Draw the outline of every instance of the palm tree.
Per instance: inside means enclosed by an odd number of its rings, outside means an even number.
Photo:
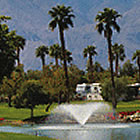
[[[70,63],[73,61],[72,55],[71,57],[72,54],[73,53],[68,50],[66,50],[66,60],[69,64]]]
[[[59,44],[55,44],[51,46],[50,45],[49,51],[49,55],[54,58],[55,58],[55,61],[57,67],[58,65],[58,59],[60,58],[61,52],[61,46],[60,48]]]
[[[126,58],[123,44],[120,44],[120,45],[117,43],[115,43],[112,47],[112,51],[114,59],[113,57],[114,60],[115,58],[115,72],[117,77],[118,73],[119,60],[124,61],[125,56]]]
[[[9,16],[0,15],[0,23],[3,22],[7,22],[7,20],[11,20],[11,17]]]
[[[112,86],[114,90],[115,88],[114,76],[113,71],[113,63],[112,48],[112,44],[111,40],[113,33],[113,29],[117,31],[118,32],[120,32],[120,28],[116,21],[117,19],[117,18],[122,17],[120,16],[122,15],[118,14],[118,12],[113,9],[107,8],[105,8],[103,12],[98,12],[98,13],[95,19],[98,23],[97,22],[96,28],[101,35],[103,31],[104,32],[104,36],[107,40],[108,46],[109,60],[110,64],[111,76]],[[112,93],[112,104],[114,111],[117,105],[117,103],[114,91]]]
[[[136,50],[136,51],[133,55],[132,60],[133,60],[137,59],[136,62],[137,60],[137,64],[139,69],[139,83],[140,81],[140,50]]]
[[[73,61],[72,55],[71,57],[72,53],[68,50],[66,48],[65,52],[66,50],[66,60],[69,64],[70,63]],[[63,55],[61,52],[60,59],[63,60],[64,60]]]
[[[36,57],[40,57],[42,61],[42,65],[44,69],[45,63],[45,55],[48,54],[49,54],[48,47],[44,45],[41,45],[43,46],[38,46],[40,47],[36,48],[36,50],[35,54],[36,52]]]
[[[66,80],[66,87],[69,88],[69,84],[68,73],[67,69],[66,56],[65,45],[64,34],[64,30],[68,29],[70,25],[72,28],[73,26],[72,18],[76,17],[72,14],[73,11],[70,6],[66,7],[63,5],[57,5],[56,7],[52,7],[51,11],[50,9],[48,13],[53,19],[50,21],[49,26],[52,31],[58,26],[60,39],[61,43],[62,50],[64,61],[63,59],[64,63],[64,68]]]
[[[83,52],[84,58],[89,57],[89,66],[90,68],[89,69],[92,74],[93,71],[93,62],[92,57],[95,55],[97,55],[97,52],[95,51],[96,47],[91,45],[88,45],[87,48],[85,48]]]
[[[96,61],[94,65],[93,64],[94,71],[99,72],[103,72],[104,70],[100,63]]]
[[[18,35],[15,35],[14,40],[14,46],[16,47],[17,61],[18,67],[20,64],[20,50],[22,49],[23,51],[25,44],[25,39],[22,37]]]

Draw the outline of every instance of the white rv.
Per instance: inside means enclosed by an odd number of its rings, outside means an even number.
[[[85,99],[86,98],[88,100],[103,100],[102,96],[101,95],[102,87],[101,89],[101,84],[99,83],[94,83],[90,84],[84,83],[82,84],[77,84],[76,91],[76,97],[81,99]]]

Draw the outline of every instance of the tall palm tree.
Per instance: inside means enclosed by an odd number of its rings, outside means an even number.
[[[60,58],[61,52],[61,46],[60,48],[59,44],[55,44],[51,46],[50,45],[49,51],[49,55],[54,58],[55,58],[55,61],[57,67],[58,65],[58,59]]]
[[[48,54],[49,54],[48,47],[44,45],[39,46],[37,49],[36,47],[36,51],[35,54],[36,52],[36,57],[40,57],[41,58],[43,69],[45,65],[45,55]]]
[[[139,69],[139,83],[140,81],[140,50],[136,50],[136,51],[133,55],[132,60],[133,60],[137,59],[136,62],[137,60],[137,64]]]
[[[112,47],[113,59],[115,59],[115,72],[117,77],[118,73],[119,60],[124,61],[125,56],[126,58],[123,44],[120,44],[120,45],[117,43],[115,43]]]
[[[93,72],[93,61],[92,57],[95,55],[97,55],[97,52],[95,51],[96,47],[91,45],[89,45],[85,48],[84,48],[83,52],[84,58],[89,57],[89,61],[90,69],[89,67],[90,72]]]
[[[104,36],[107,40],[108,46],[109,60],[110,64],[111,76],[112,83],[112,87],[115,89],[114,75],[113,70],[113,63],[112,48],[112,44],[111,40],[113,33],[113,29],[117,31],[118,32],[120,32],[120,28],[116,21],[117,19],[117,18],[122,17],[120,16],[122,15],[118,14],[118,12],[113,9],[107,8],[105,8],[103,12],[98,12],[98,13],[95,19],[98,23],[97,22],[96,28],[101,35],[103,31],[104,32]],[[117,105],[117,103],[114,91],[112,93],[112,104],[114,111]]]
[[[66,87],[69,88],[69,82],[67,69],[66,56],[65,45],[64,34],[64,30],[68,29],[71,25],[72,28],[73,26],[72,18],[76,17],[72,14],[73,11],[70,6],[66,7],[63,5],[57,5],[56,7],[52,7],[51,11],[50,9],[48,13],[52,18],[52,19],[49,24],[49,26],[52,31],[58,26],[60,39],[61,43],[62,50],[64,61],[63,59],[64,63],[64,68],[66,80]]]
[[[16,47],[17,61],[18,67],[20,64],[20,50],[22,49],[23,51],[25,44],[25,39],[22,37],[18,35],[15,35],[14,40],[14,46]]]

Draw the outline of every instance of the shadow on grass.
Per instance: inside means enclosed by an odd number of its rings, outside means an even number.
[[[46,118],[50,115],[44,115],[40,116],[36,116],[32,118],[27,118],[22,121],[24,122],[35,123],[36,124],[45,123],[46,122]]]

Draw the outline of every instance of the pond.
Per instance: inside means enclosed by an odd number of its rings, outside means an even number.
[[[0,132],[7,132],[22,133],[31,135],[42,136],[46,136],[51,138],[55,138],[61,140],[140,140],[140,123],[121,123],[116,119],[110,120],[110,114],[108,114],[110,110],[110,106],[108,104],[95,102],[94,103],[78,104],[72,105],[74,104],[64,104],[57,106],[51,114],[47,117],[45,122],[43,123],[45,124],[40,124],[31,126],[27,125],[23,125],[22,127],[2,126],[0,128]]]
[[[121,123],[111,124],[102,123],[98,123],[96,124],[86,124],[83,126],[82,126],[78,124],[68,124],[46,125],[42,125],[26,126],[28,125],[21,127],[1,126],[0,128],[0,131],[3,132],[7,132],[22,133],[32,135],[43,136],[47,136],[51,138],[54,138],[62,140],[139,140],[140,138],[140,124],[138,123],[129,123],[125,124]]]

